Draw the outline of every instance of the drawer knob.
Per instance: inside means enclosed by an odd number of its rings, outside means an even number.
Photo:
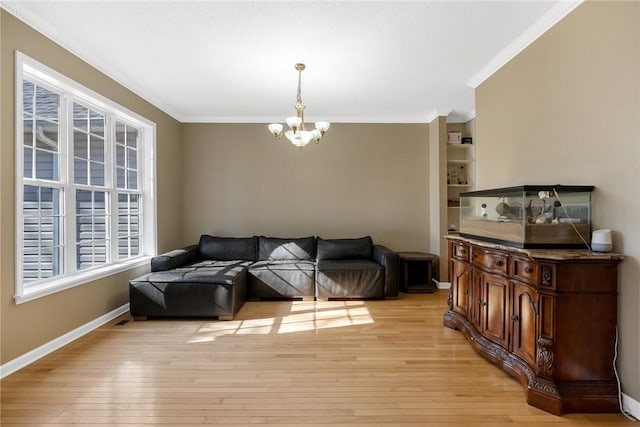
[[[511,318],[512,321],[518,321],[519,319],[520,318],[516,315],[513,315]]]
[[[495,263],[496,266],[500,267],[505,263],[501,260],[496,260]]]
[[[533,272],[533,269],[529,266],[525,266],[524,271],[525,273],[529,274]]]

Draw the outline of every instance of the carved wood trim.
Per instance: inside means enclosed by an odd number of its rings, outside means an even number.
[[[551,378],[553,373],[553,364],[554,360],[553,347],[553,342],[550,338],[544,337],[539,337],[537,342],[536,365],[537,370],[537,374],[541,376]]]
[[[457,312],[449,311],[444,314],[444,326],[454,329],[460,330],[467,338],[473,347],[477,349],[481,355],[490,361],[499,366],[506,372],[528,387],[528,389],[535,390],[548,398],[550,402],[558,399],[560,395],[554,383],[539,377],[539,374],[527,363],[479,333],[471,323]],[[543,408],[546,410],[551,410],[551,406]]]
[[[542,392],[555,396],[559,396],[558,390],[553,386],[549,384],[535,380],[532,384],[531,387]]]
[[[547,287],[553,287],[553,280],[552,267],[547,265],[542,265],[541,268],[542,273],[541,274],[541,285]]]

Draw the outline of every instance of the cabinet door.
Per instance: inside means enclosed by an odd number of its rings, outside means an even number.
[[[512,352],[535,368],[536,340],[537,333],[536,329],[538,309],[538,301],[537,292],[529,286],[523,283],[513,281],[511,290],[512,294]]]
[[[468,311],[470,272],[470,268],[468,264],[454,259],[451,259],[452,308],[456,312],[466,317],[468,316],[467,309]]]
[[[472,269],[471,282],[469,294],[469,319],[478,331],[482,331],[482,322],[484,305],[483,298],[483,273],[477,269]]]
[[[482,290],[483,294],[482,305],[482,334],[489,339],[502,346],[506,349],[508,345],[508,338],[507,334],[508,330],[507,323],[509,308],[507,302],[509,282],[506,278],[485,272],[482,276]]]

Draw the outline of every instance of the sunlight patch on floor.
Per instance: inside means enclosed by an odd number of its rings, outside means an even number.
[[[189,339],[188,343],[203,343],[215,341],[218,337],[233,335],[256,335],[279,334],[310,331],[375,323],[372,316],[362,301],[347,301],[297,302],[291,304],[290,314],[284,314],[280,316],[241,320],[210,322],[205,324]]]
[[[283,317],[277,333],[285,333],[307,331],[373,323],[371,315],[366,307],[358,307],[356,308],[346,308],[300,314],[295,314]]]
[[[290,310],[291,312],[308,311],[321,310],[329,308],[346,307],[356,307],[365,305],[364,301],[360,300],[332,300],[328,301],[292,301]]]

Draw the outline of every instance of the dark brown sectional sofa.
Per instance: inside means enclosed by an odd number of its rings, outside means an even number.
[[[261,236],[246,238],[233,238],[202,235],[198,244],[179,249],[154,257],[151,262],[151,272],[130,281],[130,312],[135,317],[217,317],[223,320],[231,320],[246,300],[274,299],[391,298],[398,296],[398,254],[381,245],[374,245],[370,236],[353,239],[323,239],[318,237],[292,238],[287,239]]]

